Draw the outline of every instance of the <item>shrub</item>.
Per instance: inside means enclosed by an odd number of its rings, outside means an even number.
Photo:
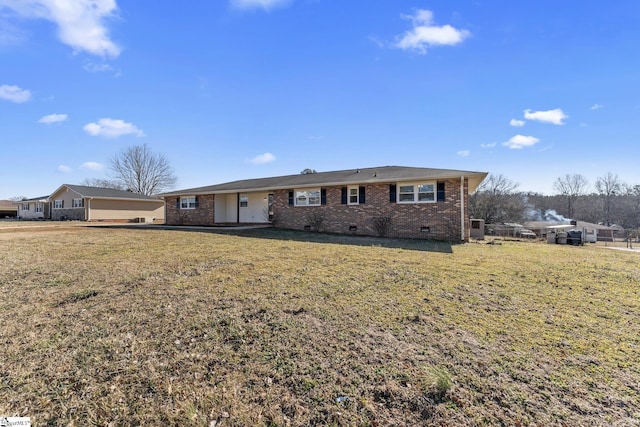
[[[388,216],[373,217],[373,227],[376,232],[380,237],[384,237],[388,233],[391,226],[392,221],[392,217]]]

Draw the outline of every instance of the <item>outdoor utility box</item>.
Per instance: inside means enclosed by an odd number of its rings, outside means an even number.
[[[485,220],[483,219],[470,219],[471,228],[470,231],[470,237],[477,240],[484,240],[485,235],[484,230]]]
[[[556,232],[554,231],[550,231],[548,232],[547,233],[547,243],[552,244],[556,244]]]

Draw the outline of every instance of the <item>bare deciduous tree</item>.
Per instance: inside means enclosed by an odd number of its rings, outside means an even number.
[[[604,201],[604,224],[610,227],[612,220],[611,214],[613,209],[613,201],[615,196],[620,194],[622,187],[622,185],[617,175],[609,172],[606,175],[597,179],[595,185],[597,191]]]
[[[561,195],[567,198],[567,217],[574,218],[574,203],[577,198],[585,194],[588,186],[588,182],[587,178],[580,174],[567,174],[562,177],[557,178],[553,185],[553,189]]]
[[[124,189],[122,184],[115,180],[104,179],[98,178],[87,178],[81,182],[81,185],[93,187],[104,188],[120,189],[120,190]]]
[[[130,147],[125,149],[111,159],[109,166],[114,178],[125,188],[137,193],[148,195],[154,195],[173,187],[177,181],[177,179],[167,159],[162,154],[155,154],[145,145]]]
[[[470,213],[473,218],[480,218],[485,219],[486,223],[520,222],[524,219],[526,207],[526,199],[523,194],[514,193],[519,185],[501,174],[496,175],[490,174],[470,197]]]

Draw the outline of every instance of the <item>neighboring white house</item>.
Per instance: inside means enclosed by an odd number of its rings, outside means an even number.
[[[158,198],[123,190],[76,185],[64,184],[49,196],[51,207],[51,219],[56,220],[102,221],[111,222],[131,222],[164,223],[164,201]]]
[[[48,196],[38,197],[39,198],[26,199],[14,202],[17,206],[17,217],[20,219],[46,219],[50,218],[50,206],[48,200]]]

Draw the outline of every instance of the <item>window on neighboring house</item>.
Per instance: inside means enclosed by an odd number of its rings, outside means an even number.
[[[64,201],[62,200],[54,200],[54,209],[62,209],[64,206]]]
[[[29,209],[29,204],[27,203],[23,203],[21,207],[22,210],[24,211],[28,211]]]
[[[321,189],[308,189],[306,190],[295,190],[295,206],[321,206]]]
[[[398,185],[398,203],[427,203],[436,201],[436,184],[432,182],[425,183],[405,184]]]
[[[41,203],[36,203],[35,206],[34,212],[38,213],[42,213],[43,211],[43,204]]]
[[[84,199],[81,198],[77,198],[72,200],[72,208],[80,208],[84,207]]]
[[[187,197],[181,197],[180,200],[180,208],[183,209],[194,209],[198,208],[198,200],[197,196],[189,196]]]
[[[240,207],[248,207],[248,196],[246,195],[241,195],[239,199],[239,203]]]

